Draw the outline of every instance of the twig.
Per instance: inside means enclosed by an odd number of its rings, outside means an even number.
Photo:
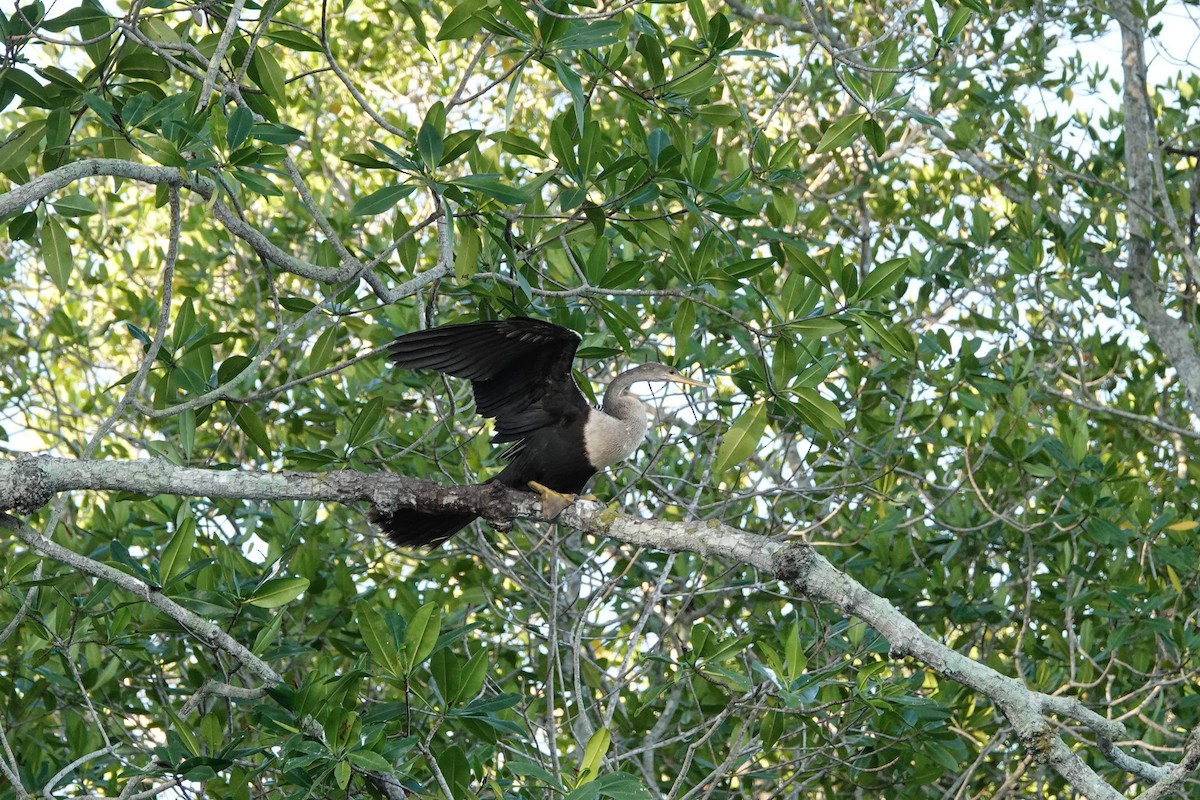
[[[229,47],[245,4],[245,0],[234,0],[230,6],[225,26],[219,39],[213,54],[209,60],[201,90],[197,108],[197,112],[204,111],[207,107],[216,82],[222,61]]]

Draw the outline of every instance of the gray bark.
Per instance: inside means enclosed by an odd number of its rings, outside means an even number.
[[[1151,785],[1144,797],[1165,797],[1200,765],[1200,736],[1192,735],[1180,764],[1150,765],[1120,751],[1113,742],[1127,738],[1123,724],[1103,717],[1072,699],[1035,691],[1022,682],[975,661],[933,639],[887,601],[837,569],[805,542],[775,540],[710,521],[675,522],[629,517],[592,501],[579,501],[558,516],[561,523],[580,531],[669,552],[686,551],[746,564],[780,579],[800,595],[831,605],[864,621],[887,639],[893,659],[913,658],[946,678],[961,683],[989,699],[1010,722],[1028,753],[1063,776],[1079,793],[1092,800],[1115,800],[1124,796],[1106,783],[1054,730],[1050,715],[1078,722],[1095,736],[1095,746],[1112,764]],[[254,500],[312,500],[341,503],[371,501],[386,509],[404,505],[430,510],[471,511],[493,520],[541,515],[540,499],[530,494],[493,485],[450,487],[390,474],[366,474],[347,471],[316,474],[219,471],[175,466],[162,460],[82,461],[45,457],[0,461],[0,507],[30,513],[64,491],[98,490],[202,496]],[[214,648],[247,663],[258,678],[269,684],[280,678],[236,641],[137,578],[73,552],[53,542],[15,518],[0,514],[0,526],[13,532],[37,552],[113,583],[149,602]]]

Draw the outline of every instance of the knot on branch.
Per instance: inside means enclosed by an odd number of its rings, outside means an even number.
[[[790,586],[799,593],[807,595],[807,578],[811,570],[814,559],[814,552],[809,544],[798,542],[785,546],[772,555],[773,570],[776,577]]]
[[[1046,724],[1037,725],[1033,731],[1020,736],[1020,740],[1027,752],[1037,763],[1042,764],[1049,762],[1053,754],[1056,737]]]
[[[11,509],[22,515],[32,514],[51,500],[54,494],[49,477],[37,457],[22,456],[9,463],[0,475],[0,510]]]

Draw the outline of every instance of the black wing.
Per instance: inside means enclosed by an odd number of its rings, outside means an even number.
[[[589,406],[573,380],[570,367],[581,338],[574,331],[548,322],[520,317],[503,320],[449,325],[399,336],[388,349],[390,359],[397,366],[414,369],[430,369],[471,381],[478,413],[496,419],[494,442],[519,441],[531,432],[576,415],[587,415]]]

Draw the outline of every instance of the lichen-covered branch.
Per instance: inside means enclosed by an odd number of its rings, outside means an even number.
[[[1172,316],[1163,305],[1160,287],[1154,277],[1155,253],[1152,243],[1151,222],[1154,204],[1153,157],[1153,138],[1156,134],[1147,88],[1143,25],[1127,0],[1114,0],[1110,10],[1120,27],[1122,48],[1125,167],[1128,187],[1126,247],[1126,273],[1129,283],[1129,299],[1134,311],[1141,317],[1152,340],[1166,355],[1177,372],[1184,387],[1193,413],[1200,413],[1200,355],[1193,341],[1191,326],[1183,320]],[[1164,196],[1163,203],[1170,202],[1170,198]]]
[[[1006,716],[1030,755],[1055,769],[1081,793],[1092,800],[1113,800],[1122,797],[1057,735],[1046,717],[1047,713],[1079,722],[1096,735],[1099,750],[1115,765],[1143,780],[1154,778],[1177,783],[1193,772],[1200,755],[1190,742],[1180,765],[1151,766],[1117,750],[1113,742],[1127,737],[1123,724],[1101,716],[1073,699],[1041,693],[932,639],[887,600],[841,572],[806,542],[782,542],[710,521],[672,521],[634,518],[590,501],[579,501],[561,514],[559,521],[578,530],[660,550],[696,553],[743,563],[777,577],[800,594],[863,620],[888,640],[892,658],[911,658],[988,698]],[[59,492],[93,490],[265,500],[308,500],[342,503],[369,501],[386,510],[400,506],[472,512],[493,520],[541,516],[540,500],[536,496],[497,485],[443,487],[435,483],[394,475],[342,471],[317,474],[219,471],[177,466],[155,459],[121,462],[34,457],[0,461],[0,508],[32,513]],[[11,516],[0,517],[0,523],[38,552],[94,576],[109,580],[151,603],[210,644],[249,664],[263,681],[279,679],[269,667],[209,623],[176,604],[140,580],[59,546]]]
[[[273,684],[282,681],[282,677],[264,661],[214,623],[185,608],[169,598],[158,589],[133,576],[70,550],[43,536],[27,524],[10,515],[0,513],[0,527],[13,533],[38,554],[67,565],[85,574],[107,581],[136,596],[163,612],[187,631],[213,648],[236,658],[246,670],[262,681]]]

